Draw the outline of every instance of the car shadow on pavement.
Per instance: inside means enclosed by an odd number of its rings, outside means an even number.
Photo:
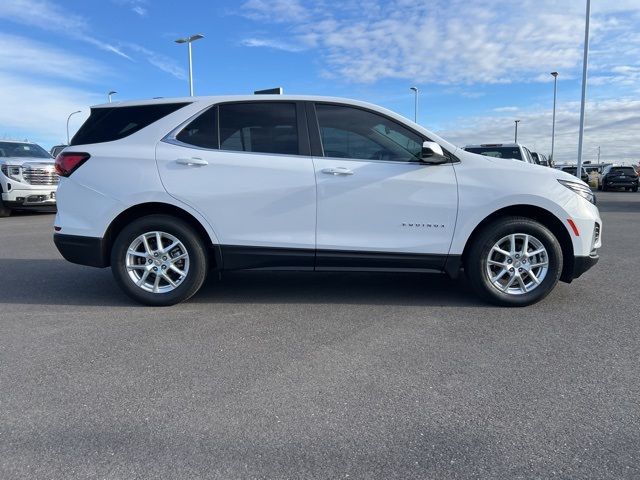
[[[74,265],[62,259],[13,259],[1,258],[0,263],[0,276],[3,280],[0,292],[0,304],[25,304],[34,305],[41,304],[44,308],[48,305],[111,306],[126,306],[132,303],[118,288],[114,281],[109,269],[99,269]]]
[[[473,295],[464,279],[452,280],[443,274],[409,273],[338,273],[316,272],[226,272],[220,278],[217,272],[212,271],[202,289],[188,303],[230,304],[239,303],[292,304],[354,304],[420,306],[487,306]],[[0,303],[10,304],[102,306],[137,306],[117,286],[108,268],[102,269],[73,265],[61,259],[6,259],[0,259],[0,275],[4,279],[0,296]]]
[[[309,304],[332,304],[426,306],[486,306],[474,296],[464,279],[452,280],[443,274],[417,273],[338,272],[337,272],[224,272],[219,280],[214,271],[201,290],[191,301],[199,303],[222,303]]]

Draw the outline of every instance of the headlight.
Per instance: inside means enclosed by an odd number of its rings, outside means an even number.
[[[558,179],[558,182],[572,191],[577,194],[594,204],[596,203],[595,196],[589,187],[581,183],[565,180]]]
[[[21,181],[20,176],[20,171],[21,167],[20,166],[16,166],[8,165],[3,164],[1,167],[1,170],[4,175],[12,179],[17,181]]]

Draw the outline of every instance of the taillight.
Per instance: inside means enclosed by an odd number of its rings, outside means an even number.
[[[56,156],[55,165],[55,169],[59,176],[69,177],[74,171],[90,158],[90,154],[86,153],[64,152]]]

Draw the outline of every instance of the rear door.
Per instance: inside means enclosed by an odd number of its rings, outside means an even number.
[[[425,138],[407,127],[374,111],[346,105],[317,103],[309,106],[309,116],[318,122],[309,126],[313,145],[319,143],[321,148],[314,160],[318,194],[317,221],[317,251],[316,264],[318,269],[351,267],[356,268],[442,268],[450,247],[455,225],[457,210],[457,184],[452,164],[427,165],[418,161]]]
[[[295,102],[273,101],[228,102],[209,108],[173,136],[159,143],[157,149],[157,163],[164,186],[171,195],[195,208],[208,219],[222,245],[224,268],[297,267],[313,268],[316,218],[316,189],[313,165],[310,155],[303,105]]]

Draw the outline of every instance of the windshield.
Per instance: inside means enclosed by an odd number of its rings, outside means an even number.
[[[43,148],[35,144],[28,143],[6,142],[0,142],[0,157],[44,158],[48,159],[53,158]]]
[[[469,147],[464,150],[474,153],[486,156],[494,157],[499,158],[507,158],[511,159],[522,160],[522,156],[518,147]]]

